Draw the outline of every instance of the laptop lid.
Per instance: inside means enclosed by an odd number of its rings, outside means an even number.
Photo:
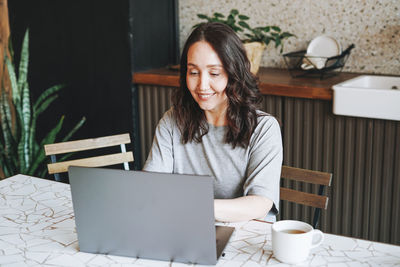
[[[107,254],[192,263],[209,264],[215,264],[217,260],[216,235],[214,220],[213,187],[213,179],[209,176],[200,176],[117,170],[100,168],[69,167],[69,177],[80,251]],[[224,247],[234,229],[230,229],[230,234],[225,234],[226,241],[222,241]],[[221,247],[217,252],[222,253]]]

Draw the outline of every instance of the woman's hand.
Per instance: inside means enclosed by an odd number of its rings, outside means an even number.
[[[231,222],[246,221],[254,219],[264,219],[267,214],[273,206],[273,202],[269,199],[265,197],[253,195],[245,196],[233,199],[214,199],[214,206],[215,220],[223,222]]]

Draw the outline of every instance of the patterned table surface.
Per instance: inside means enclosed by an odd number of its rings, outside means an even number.
[[[0,181],[0,266],[188,266],[188,265],[180,263],[87,253],[79,252],[69,185],[42,179],[21,175],[17,175]],[[325,234],[325,241],[321,246],[313,250],[308,260],[298,265],[303,266],[400,266],[400,246],[391,245],[329,234]],[[271,241],[271,224],[255,221],[242,223],[229,224],[236,227],[235,233],[225,250],[225,255],[218,262],[217,266],[246,266],[244,267],[270,265],[289,266],[279,262],[272,256]]]

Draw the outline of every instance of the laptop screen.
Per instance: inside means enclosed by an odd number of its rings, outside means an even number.
[[[215,264],[217,259],[216,252],[216,243],[213,201],[213,178],[209,176],[186,175],[117,170],[100,168],[69,167],[69,176],[80,250],[86,252],[107,254],[205,264]]]

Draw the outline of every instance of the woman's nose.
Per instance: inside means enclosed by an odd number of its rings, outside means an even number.
[[[201,74],[199,82],[199,89],[202,90],[208,90],[210,87],[209,82],[209,78],[207,74]]]

